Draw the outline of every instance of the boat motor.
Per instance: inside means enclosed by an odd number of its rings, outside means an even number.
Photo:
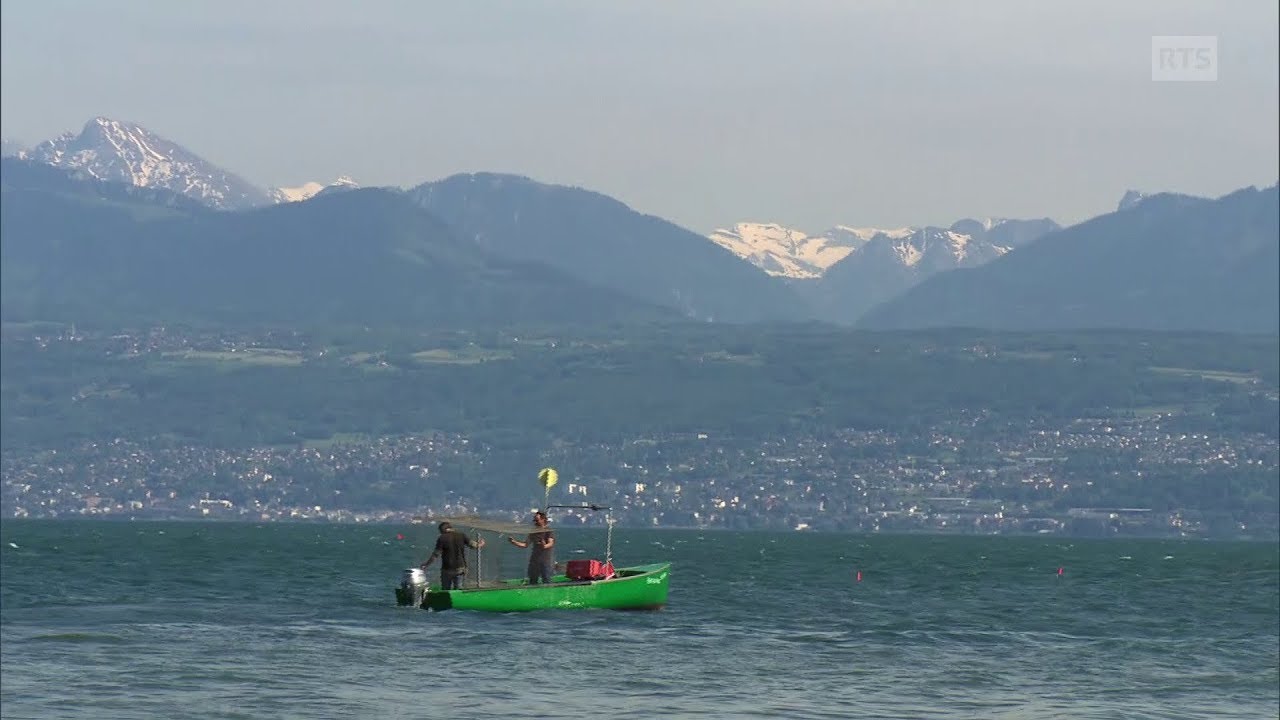
[[[403,571],[400,584],[396,589],[396,596],[398,605],[421,606],[428,588],[428,583],[426,575],[422,569],[415,567]]]

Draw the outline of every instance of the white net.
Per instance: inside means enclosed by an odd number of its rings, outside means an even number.
[[[467,573],[462,588],[495,587],[506,581],[526,579],[530,549],[514,546],[509,540],[526,541],[529,534],[540,530],[532,521],[520,522],[505,519],[472,515],[451,515],[421,518],[420,537],[416,538],[418,546],[431,550],[439,533],[438,527],[441,522],[449,522],[455,531],[463,533],[470,539],[485,541],[480,549],[467,549]],[[562,571],[567,550],[557,527],[550,527],[556,534],[557,546],[566,550],[556,554],[558,572]],[[605,547],[596,549],[587,556],[599,557],[602,549],[606,557],[612,554],[612,521],[610,520],[608,537]],[[439,560],[428,569],[428,579],[433,585],[439,582]]]
[[[418,541],[419,547],[432,548],[439,533],[439,523],[447,521],[453,526],[454,531],[464,533],[470,540],[483,540],[483,546],[477,549],[467,548],[467,572],[463,582],[463,588],[492,587],[500,585],[504,581],[519,580],[526,577],[529,550],[515,546],[509,542],[510,537],[524,542],[529,534],[539,529],[531,522],[521,523],[499,519],[456,515],[427,518],[421,528],[422,537]],[[428,579],[433,585],[439,582],[439,560],[428,569]]]

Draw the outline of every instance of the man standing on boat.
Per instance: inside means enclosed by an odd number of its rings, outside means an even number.
[[[449,521],[443,521],[438,525],[439,533],[432,555],[419,566],[425,571],[437,558],[441,558],[441,585],[443,590],[461,589],[463,579],[467,571],[466,552],[467,547],[479,549],[485,545],[483,538],[470,539],[465,533],[455,531]]]
[[[521,541],[512,537],[508,539],[512,544],[522,548],[531,547],[528,567],[528,583],[532,585],[540,582],[546,584],[551,582],[554,565],[554,532],[547,528],[548,522],[548,515],[541,510],[534,513],[534,525],[539,529],[528,534],[526,540]]]

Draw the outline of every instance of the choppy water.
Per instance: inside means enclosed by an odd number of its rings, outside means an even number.
[[[541,716],[574,718],[737,717],[834,718],[1275,718],[1280,709],[1280,550],[1273,544],[618,530],[614,555],[621,564],[673,560],[670,606],[659,612],[553,611],[516,615],[425,611],[395,606],[392,589],[401,571],[426,555],[427,531],[393,526],[6,521],[0,529],[0,716],[7,718],[472,718]],[[600,556],[601,534],[561,532],[562,557],[577,544]]]

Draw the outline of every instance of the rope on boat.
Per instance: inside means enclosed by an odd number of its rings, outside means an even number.
[[[614,523],[615,522],[610,512],[606,519],[607,525],[606,557],[605,560],[606,564],[611,565],[612,563],[612,534]]]

